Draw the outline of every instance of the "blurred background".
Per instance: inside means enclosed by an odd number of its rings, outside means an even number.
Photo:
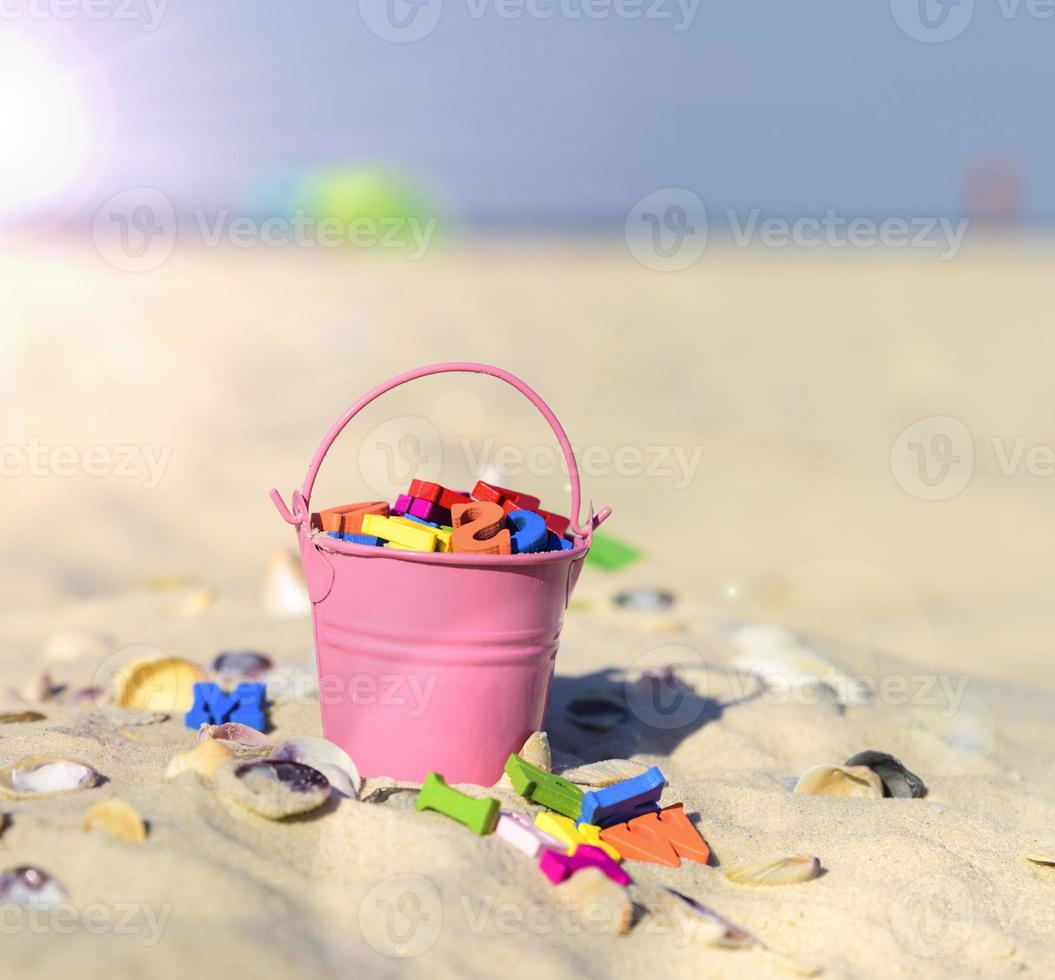
[[[273,485],[289,500],[325,430],[361,392],[397,372],[435,360],[486,360],[521,374],[556,410],[580,455],[586,498],[616,510],[606,529],[643,555],[618,573],[589,569],[582,588],[607,593],[617,584],[661,584],[728,620],[776,620],[914,659],[1048,689],[1055,537],[1050,307],[1055,133],[1046,123],[1055,10],[1039,0],[887,0],[869,5],[673,0],[324,0],[311,4],[138,0],[7,0],[0,15],[0,389],[2,393],[0,582],[7,600],[0,624],[8,658],[31,659],[56,621],[120,631],[109,597],[186,579],[219,596],[257,596],[269,556],[294,538],[266,498]],[[545,425],[526,402],[488,378],[446,376],[401,389],[367,409],[334,447],[316,490],[317,508],[393,494],[414,475],[458,487],[479,476],[542,494],[548,509],[567,512],[567,482]]]

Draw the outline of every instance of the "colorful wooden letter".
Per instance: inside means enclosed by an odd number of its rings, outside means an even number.
[[[626,858],[674,867],[680,866],[680,858],[706,864],[710,855],[710,848],[685,814],[682,803],[677,803],[660,811],[639,816],[626,823],[609,827],[600,831],[601,840],[616,846]]]
[[[531,822],[527,816],[506,811],[501,811],[495,830],[495,836],[499,837],[518,850],[530,857],[535,858],[542,849],[564,850],[564,844],[559,840]]]
[[[198,729],[202,723],[216,725],[234,721],[262,731],[266,728],[265,705],[265,684],[246,682],[240,684],[230,693],[225,693],[216,683],[196,683],[193,688],[194,700],[192,707],[183,717],[187,728]]]
[[[322,531],[359,534],[361,530],[363,516],[367,514],[375,514],[386,516],[389,512],[388,504],[384,501],[375,501],[352,504],[324,510],[313,516],[313,525],[318,521],[317,525]]]
[[[612,845],[601,839],[601,828],[590,824],[576,824],[572,818],[550,812],[542,812],[536,815],[535,824],[538,829],[551,835],[561,842],[567,854],[574,854],[578,847],[582,845],[598,847],[616,862],[621,860],[620,852]]]
[[[441,813],[463,824],[479,836],[490,834],[495,828],[499,812],[499,801],[493,798],[476,799],[447,786],[442,775],[432,771],[427,777],[417,798],[416,807],[418,811],[431,810]]]
[[[511,550],[513,554],[532,553],[544,551],[547,543],[547,530],[544,519],[539,515],[531,511],[517,509],[507,514],[508,527],[512,528],[511,539]]]
[[[510,532],[504,528],[506,516],[498,504],[485,502],[471,502],[467,504],[455,504],[451,511],[453,531],[451,539],[452,549],[455,553],[482,554],[511,554]]]
[[[605,827],[615,823],[624,823],[645,813],[659,810],[658,802],[666,782],[665,778],[657,767],[652,767],[642,774],[601,789],[590,791],[584,794],[581,811],[578,819],[582,822],[594,824]]]
[[[583,798],[583,791],[576,785],[551,773],[545,772],[533,766],[515,753],[510,755],[504,768],[517,792],[531,801],[575,819],[579,816]]]
[[[434,529],[408,521],[400,521],[392,517],[385,517],[374,515],[366,515],[363,519],[363,533],[376,536],[409,550],[424,551],[436,551],[437,538]]]
[[[621,885],[629,885],[630,879],[628,874],[599,848],[584,845],[578,847],[574,854],[568,855],[552,850],[547,850],[540,859],[540,868],[554,884],[558,884],[582,869],[588,867],[596,867],[603,871],[609,878]]]

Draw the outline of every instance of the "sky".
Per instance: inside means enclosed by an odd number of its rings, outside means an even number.
[[[8,145],[7,186],[41,179],[40,146],[77,173],[52,174],[39,206],[82,211],[126,187],[156,186],[181,209],[251,206],[293,174],[326,164],[378,164],[408,173],[439,207],[470,220],[571,223],[623,215],[644,195],[661,187],[689,187],[710,207],[757,208],[769,213],[956,214],[961,208],[965,172],[979,158],[1010,159],[1022,175],[1024,216],[1037,222],[1055,216],[1055,135],[1049,104],[1055,85],[1055,0],[811,0],[415,0],[251,0],[1,0],[0,56],[15,38],[29,42],[73,89],[55,88],[54,72],[10,68],[22,84],[1,88],[0,137]],[[32,201],[34,187],[9,196]],[[55,146],[76,139],[66,156]]]

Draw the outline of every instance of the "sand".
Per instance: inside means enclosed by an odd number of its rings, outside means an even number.
[[[607,530],[642,546],[646,557],[618,574],[586,569],[565,623],[547,727],[558,767],[615,756],[660,766],[669,780],[663,803],[682,801],[713,849],[712,865],[669,869],[631,862],[635,898],[647,906],[663,884],[693,897],[754,934],[775,954],[713,948],[665,917],[645,913],[625,937],[561,910],[558,891],[520,853],[433,814],[415,814],[408,792],[379,803],[335,799],[316,815],[277,824],[234,809],[193,776],[164,780],[167,762],[196,739],[177,719],[137,727],[56,698],[36,706],[45,721],[0,726],[0,765],[31,753],[84,759],[107,777],[103,786],[47,800],[4,800],[3,867],[38,864],[66,886],[65,918],[2,912],[5,960],[18,975],[44,976],[475,976],[790,975],[795,965],[835,977],[1051,975],[1055,871],[1026,861],[1023,853],[1052,839],[1052,671],[1045,666],[1055,615],[1048,599],[1055,527],[1041,455],[1012,469],[1001,455],[1051,443],[1047,369],[1053,343],[1042,319],[1051,251],[1047,243],[1008,243],[964,253],[953,263],[894,255],[779,257],[716,251],[690,272],[667,276],[638,268],[617,248],[589,242],[577,247],[453,245],[417,266],[357,257],[177,253],[161,270],[141,277],[118,272],[71,245],[4,256],[5,465],[0,614],[0,711],[30,708],[16,693],[42,667],[70,691],[107,677],[115,664],[150,650],[207,664],[220,649],[259,648],[287,668],[311,665],[310,618],[268,615],[260,596],[268,556],[292,539],[265,496],[273,484],[289,497],[325,429],[363,389],[416,363],[469,357],[517,370],[551,402],[584,457],[584,493],[616,510]],[[473,378],[402,389],[350,428],[321,475],[316,499],[332,505],[383,492],[406,477],[393,430],[410,428],[420,443],[402,448],[457,484],[504,458],[508,482],[538,489],[556,511],[567,493],[542,423],[493,382]],[[861,705],[767,692],[733,669],[743,623],[799,629],[806,646],[872,683],[879,696]],[[975,465],[963,490],[945,500],[920,500],[891,473],[891,448],[908,425],[927,415],[958,418],[972,435]],[[798,773],[869,748],[892,752],[927,782],[926,799],[844,800],[790,793]],[[688,695],[681,724],[664,728],[645,707],[608,734],[587,733],[569,721],[565,705],[584,694],[624,695],[626,680],[677,662]],[[795,854],[818,855],[825,873],[810,883],[761,890],[728,883],[723,867]],[[133,846],[78,829],[88,807],[111,794],[130,801],[150,824],[147,843]],[[272,708],[273,738],[320,732],[318,702],[307,693]],[[659,615],[631,614],[612,605],[614,593],[641,585],[669,588],[679,601]],[[72,650],[54,638],[97,633],[105,638]],[[489,790],[511,809],[529,809],[511,791]]]

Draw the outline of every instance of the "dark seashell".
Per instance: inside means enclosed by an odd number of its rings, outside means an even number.
[[[45,720],[46,716],[36,711],[28,710],[17,712],[8,712],[0,713],[0,724],[8,724],[27,723]]]
[[[311,767],[298,762],[288,761],[259,760],[241,763],[233,767],[224,766],[216,772],[217,791],[225,798],[269,819],[279,819],[313,810],[322,805],[330,797],[331,785],[324,775]]]
[[[41,869],[31,866],[20,866],[0,873],[0,906],[10,905],[42,910],[50,909],[62,902],[66,893],[62,885]]]
[[[927,789],[922,779],[910,771],[896,758],[889,754],[868,749],[851,757],[845,764],[849,766],[865,766],[871,769],[879,776],[887,796],[901,798],[919,798],[926,795]]]
[[[639,612],[658,612],[668,609],[675,604],[676,598],[674,594],[666,590],[645,588],[625,591],[619,593],[614,597],[614,601],[617,606]]]
[[[362,802],[376,804],[386,804],[391,798],[400,796],[402,794],[407,794],[410,805],[405,808],[412,809],[416,800],[418,789],[411,787],[392,786],[388,787],[381,787],[375,790],[362,800]]]
[[[570,721],[579,727],[593,732],[608,732],[630,720],[630,713],[623,702],[599,697],[585,697],[576,699],[569,703],[565,710]]]
[[[270,658],[258,652],[247,650],[238,651],[222,651],[214,660],[212,666],[213,671],[222,677],[230,679],[237,678],[257,678],[272,669],[274,665]]]

